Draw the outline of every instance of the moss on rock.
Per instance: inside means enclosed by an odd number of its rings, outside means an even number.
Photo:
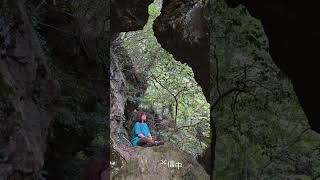
[[[201,165],[187,154],[178,149],[172,144],[165,144],[164,146],[152,147],[139,147],[133,148],[134,153],[131,157],[130,161],[121,168],[120,167],[119,171],[111,178],[116,180],[151,179],[199,179],[203,180],[210,179],[209,175],[205,171]]]

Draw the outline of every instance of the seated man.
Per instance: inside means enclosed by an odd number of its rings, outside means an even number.
[[[134,135],[131,141],[134,147],[135,146],[139,145],[140,146],[145,146],[145,147],[162,145],[165,143],[161,141],[154,141],[152,138],[148,125],[145,123],[146,119],[146,113],[144,112],[138,112],[137,116],[136,117],[136,122],[133,129],[134,133]]]

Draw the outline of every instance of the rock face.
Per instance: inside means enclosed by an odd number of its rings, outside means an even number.
[[[53,118],[45,107],[51,103],[53,99],[57,96],[59,88],[57,81],[52,78],[51,73],[47,65],[47,58],[45,56],[40,43],[30,21],[22,1],[16,1],[11,3],[5,4],[1,7],[0,28],[1,57],[0,61],[1,75],[1,114],[0,125],[1,129],[0,140],[0,155],[1,159],[0,166],[0,178],[6,179],[10,177],[14,179],[22,179],[20,178],[32,179],[36,179],[36,174],[32,174],[40,171],[44,163],[45,144],[47,132],[49,125]],[[46,98],[46,102],[40,101]],[[27,177],[23,174],[29,174]]]
[[[207,5],[208,1],[196,0],[189,1],[187,0],[163,0],[163,4],[160,16],[155,20],[153,30],[154,28],[155,35],[158,41],[164,49],[171,53],[177,61],[188,64],[193,70],[196,82],[200,85],[208,102],[210,97],[209,74],[210,69],[209,62],[209,55],[210,47],[209,36],[208,21],[205,14],[208,12]],[[207,172],[211,174],[213,168],[213,164],[202,160],[198,161],[205,167]],[[212,150],[214,150],[214,140],[212,143],[212,148],[207,149],[206,154],[202,155],[214,161],[214,156]],[[214,123],[211,126],[214,135]]]
[[[128,180],[143,179],[141,180],[154,179],[164,180],[169,179],[178,179],[191,180],[195,179],[204,180],[209,180],[210,178],[205,171],[201,165],[194,160],[189,158],[190,156],[177,149],[172,144],[167,144],[163,146],[153,147],[146,147],[148,148],[140,147],[132,148],[124,153],[124,157],[128,163],[127,165],[122,167],[116,175],[112,176],[112,179],[119,180]],[[181,167],[177,164],[177,163],[181,163]],[[172,163],[174,167],[170,167]]]
[[[113,33],[125,32],[139,30],[143,28],[143,27],[146,23],[148,19],[148,6],[154,1],[150,0],[111,0],[111,29]]]
[[[130,142],[131,138],[131,132],[132,126],[134,122],[128,118],[128,113],[132,113],[134,109],[138,108],[139,103],[134,103],[130,101],[131,97],[138,98],[143,95],[146,89],[146,76],[138,68],[134,63],[132,57],[130,57],[127,51],[123,46],[123,35],[117,35],[111,40],[110,55],[111,59],[110,68],[110,129],[111,151],[111,162],[115,162],[112,168],[112,173],[116,173],[120,168],[126,166],[127,162],[123,158],[125,150],[132,146]]]
[[[247,7],[251,15],[261,20],[266,34],[268,36],[271,56],[280,69],[288,75],[291,79],[296,93],[299,99],[301,105],[309,121],[309,123],[312,129],[320,133],[320,112],[317,107],[320,100],[319,87],[317,84],[319,81],[319,72],[317,59],[319,55],[320,45],[319,27],[317,21],[320,13],[317,9],[317,1],[311,1],[304,3],[280,0],[281,1],[271,1],[265,0],[257,2],[258,1],[244,0],[226,0],[231,7],[235,6],[241,3]]]
[[[123,42],[120,36],[117,36],[117,38],[112,40],[111,44],[110,53],[111,57],[110,72],[110,102],[111,106],[110,113],[110,122],[111,138],[112,142],[122,144],[131,144],[126,140],[130,140],[130,134],[127,133],[127,130],[131,130],[131,124],[134,122],[130,122],[127,116],[127,113],[131,113],[134,109],[138,108],[139,103],[131,103],[129,97],[139,98],[143,95],[147,88],[147,83],[146,76],[145,72],[140,70],[128,54],[126,50],[122,45]]]
[[[110,115],[110,136],[112,144],[125,144],[130,145],[130,141],[129,136],[124,126],[125,121],[126,123],[125,114],[125,109],[129,93],[128,84],[126,77],[123,71],[123,66],[121,60],[126,61],[130,59],[127,55],[125,49],[122,48],[121,45],[117,45],[116,40],[111,43],[110,56],[111,54],[110,75]]]
[[[318,35],[319,27],[316,22],[320,12],[315,9],[317,6],[315,1],[304,3],[280,1],[259,1],[259,2],[247,0],[226,0],[231,7],[241,3],[247,7],[252,15],[261,20],[262,23],[269,40],[270,52],[274,61],[282,71],[286,73],[292,80],[293,85],[302,107],[307,115],[311,128],[320,133],[320,114],[316,107],[320,100],[319,87],[314,85],[318,82],[318,72],[315,58],[318,56],[319,44],[320,36]],[[197,82],[201,85],[207,98],[209,94],[206,87],[208,80],[208,75],[204,73],[209,71],[208,58],[207,54],[208,50],[208,42],[206,23],[202,15],[204,4],[200,1],[164,0],[163,5],[162,12],[155,22],[154,28],[155,34],[160,44],[167,50],[172,53],[177,60],[187,63],[193,68]]]
[[[172,145],[167,145],[159,147],[145,148],[139,147],[133,148],[130,143],[130,134],[132,130],[132,123],[126,114],[139,106],[139,103],[134,103],[130,102],[130,97],[137,98],[143,95],[147,88],[147,81],[146,77],[147,73],[136,64],[134,59],[128,53],[123,45],[123,38],[126,34],[120,34],[120,36],[116,36],[111,42],[110,54],[111,56],[110,75],[110,101],[111,105],[110,114],[110,135],[112,147],[112,151],[111,162],[116,164],[112,168],[112,179],[122,179],[126,180],[133,179],[187,179],[209,179],[209,175],[205,171],[201,165],[194,159],[190,158],[191,156],[178,149]],[[169,168],[168,165],[160,165],[161,161],[166,159],[171,160],[176,162],[180,162],[184,165],[179,169]]]
[[[102,41],[108,42],[108,37],[103,35],[104,31],[108,28],[103,26],[103,20],[95,17],[98,13],[103,19],[109,16],[100,13],[102,8],[104,13],[109,13],[101,4],[102,1],[96,1],[90,5],[101,7],[95,11],[87,10],[87,16],[83,18],[83,12],[85,4],[71,4],[59,0],[42,5],[29,1],[18,0],[16,1],[3,1],[0,6],[0,106],[0,179],[39,179],[43,171],[43,165],[50,175],[49,179],[69,179],[73,176],[68,177],[63,172],[64,165],[70,163],[75,153],[88,147],[97,134],[97,126],[101,121],[105,123],[104,113],[107,106],[108,99],[105,93],[107,88],[106,77],[106,59],[99,58],[97,50],[107,47]],[[64,12],[62,7],[71,7],[71,6],[79,8],[77,12]],[[41,12],[41,17],[36,14]]]
[[[190,1],[188,0],[164,0],[160,16],[154,21],[154,31],[158,41],[164,49],[165,49],[173,55],[175,59],[183,63],[187,63],[193,69],[196,80],[202,88],[207,99],[209,99],[209,47],[209,41],[207,21],[205,18],[205,11],[206,5],[205,1],[195,0]]]

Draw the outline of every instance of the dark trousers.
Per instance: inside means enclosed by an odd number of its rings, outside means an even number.
[[[142,146],[148,143],[148,138],[144,137],[145,138],[140,138],[140,139],[137,143],[137,145]]]

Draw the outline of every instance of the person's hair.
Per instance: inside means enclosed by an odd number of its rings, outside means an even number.
[[[143,115],[147,116],[145,115],[148,115],[144,112],[140,111],[141,112],[138,112],[135,120],[137,121],[135,122],[142,122],[142,120],[141,120]],[[146,121],[146,120],[145,119],[145,121]]]

